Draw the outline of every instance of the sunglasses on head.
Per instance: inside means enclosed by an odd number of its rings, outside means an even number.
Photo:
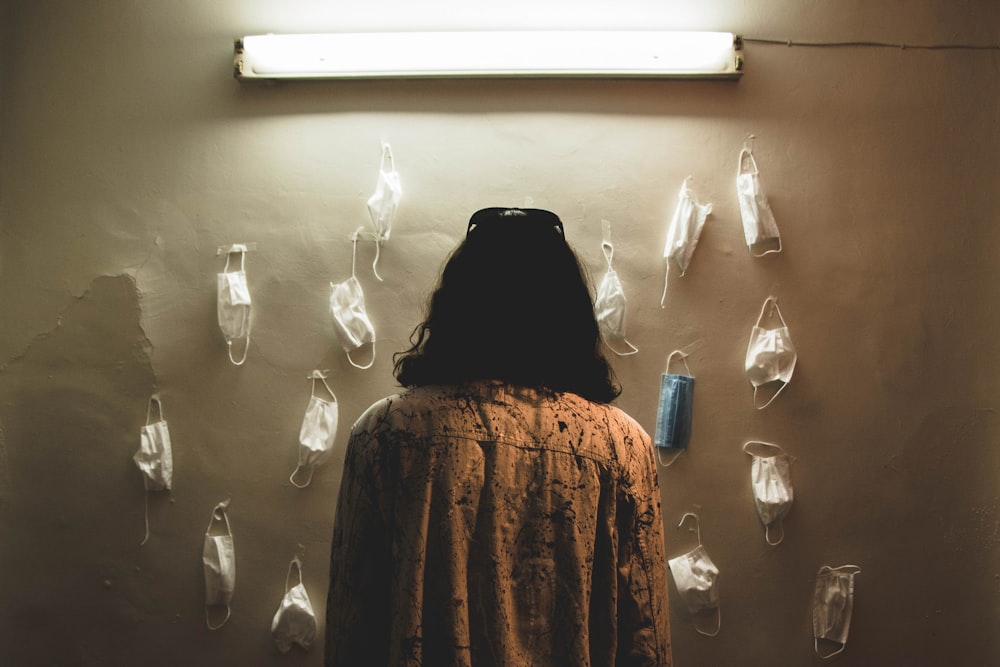
[[[520,222],[536,224],[542,227],[549,227],[557,231],[560,236],[564,236],[563,224],[557,215],[547,210],[528,208],[512,208],[493,207],[478,210],[470,218],[467,230],[467,237],[476,229],[486,226],[495,226],[511,222]]]

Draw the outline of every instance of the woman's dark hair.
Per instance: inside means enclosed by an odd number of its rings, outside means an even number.
[[[465,240],[454,250],[444,266],[438,285],[430,299],[426,319],[413,330],[410,349],[395,355],[393,372],[401,385],[409,387],[440,384],[458,384],[475,380],[499,380],[515,385],[571,392],[596,402],[608,403],[621,394],[610,366],[600,349],[600,335],[584,270],[565,239],[560,219],[554,214],[540,209],[483,209],[472,216]]]

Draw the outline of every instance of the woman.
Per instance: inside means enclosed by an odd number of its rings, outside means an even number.
[[[326,617],[326,664],[340,666],[513,667],[645,665],[661,667],[671,665],[662,524],[655,464],[649,437],[633,419],[609,404],[620,392],[600,348],[599,331],[584,274],[556,214],[541,210],[491,208],[473,214],[464,241],[448,259],[424,321],[415,329],[411,349],[397,356],[394,375],[407,391],[375,403],[354,425],[348,446],[333,533],[330,585]]]

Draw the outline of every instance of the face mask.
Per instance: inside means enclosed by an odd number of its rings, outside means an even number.
[[[739,156],[736,184],[737,193],[746,241],[751,254],[757,257],[781,251],[780,235],[772,212],[762,187],[756,162],[752,154],[753,135],[749,135],[745,142]]]
[[[347,281],[337,284],[331,283],[330,307],[333,319],[349,361],[354,366],[361,369],[367,369],[373,365],[375,358],[374,344],[375,340],[374,328],[367,315],[362,288],[354,273],[354,263],[352,259],[352,275]],[[350,352],[366,344],[372,344],[372,359],[367,365],[358,365],[351,359]],[[356,258],[357,235],[355,235],[354,248]]]
[[[317,623],[312,606],[302,580],[301,562],[297,556],[290,564],[285,585],[286,592],[272,621],[271,631],[279,651],[287,653],[293,644],[298,644],[303,650],[309,650],[317,634]],[[289,580],[293,566],[298,570],[299,584],[289,589]]]
[[[758,515],[765,528],[765,540],[772,546],[778,545],[783,539],[783,529],[781,521],[790,509],[793,499],[793,492],[791,483],[789,458],[779,445],[758,441],[749,441],[744,444],[743,450],[752,457],[751,472],[751,486]],[[772,448],[779,453],[768,456],[760,456],[749,451],[749,447],[760,448]],[[775,524],[781,528],[781,535],[775,542],[770,539],[770,530]]]
[[[668,355],[666,372],[662,373],[654,441],[654,445],[657,457],[661,465],[668,466],[687,448],[690,440],[693,404],[694,378],[687,364],[686,355],[678,349]],[[687,375],[670,374],[670,361],[675,355],[679,355],[687,371]],[[674,450],[674,456],[668,461],[663,461],[663,452]]]
[[[231,529],[226,511],[229,503],[228,499],[216,505],[213,510],[205,537],[203,549],[203,566],[206,589],[206,624],[211,631],[221,628],[230,617],[230,605],[235,586],[235,551]],[[209,614],[209,607],[226,606],[225,616],[219,624],[213,626]],[[213,523],[225,520],[226,535],[212,535]]]
[[[680,276],[684,275],[694,252],[707,217],[712,211],[712,204],[699,204],[694,200],[689,186],[690,176],[684,182],[681,188],[677,206],[668,227],[664,253],[666,264],[663,292],[660,304],[664,308],[670,265],[673,264],[677,269]]]
[[[813,618],[814,646],[817,655],[825,659],[838,654],[846,648],[854,598],[854,576],[862,571],[855,565],[845,565],[837,568],[822,566],[818,571],[814,594],[812,614]],[[820,652],[819,642],[820,638],[841,645],[836,651],[825,655]]]
[[[394,219],[402,193],[399,174],[395,169],[393,156],[389,144],[383,144],[380,169],[375,191],[367,201],[368,208],[375,234],[376,256],[373,265],[373,271],[377,279],[382,280],[377,271],[378,254],[381,243],[389,239],[392,223]]]
[[[719,571],[707,554],[701,543],[697,515],[687,512],[678,524],[679,528],[688,517],[692,518],[695,522],[698,533],[698,546],[689,552],[669,560],[668,565],[681,598],[692,614],[697,615],[707,611],[715,611],[717,618],[716,629],[710,632],[701,629],[695,621],[695,629],[700,633],[707,636],[716,636],[721,628],[721,616],[717,580]]]
[[[313,390],[301,425],[299,437],[299,455],[298,464],[289,481],[298,488],[304,488],[310,484],[314,469],[326,459],[330,452],[334,442],[338,421],[338,403],[322,372],[314,370],[311,375]],[[320,380],[331,396],[333,401],[326,400],[315,395],[316,380]],[[300,471],[306,471],[308,476],[304,484],[300,484],[294,480]]]
[[[745,363],[746,374],[754,389],[754,405],[758,410],[767,407],[789,383],[795,367],[797,355],[786,324],[782,317],[776,301],[773,297],[768,297],[764,303],[756,323],[752,330],[748,346]],[[772,382],[780,382],[781,386],[764,405],[757,406],[757,388]],[[773,312],[782,325],[776,328],[764,328],[760,327],[769,303]]]
[[[634,354],[638,351],[625,337],[626,298],[621,284],[616,272],[612,269],[613,246],[610,242],[610,223],[603,221],[605,226],[605,239],[601,246],[609,267],[598,288],[594,308],[599,327],[607,342],[623,343],[629,347],[629,351],[621,352],[609,345],[610,349],[618,355],[623,356]]]
[[[227,343],[229,358],[236,365],[241,365],[245,362],[250,338],[250,314],[251,298],[248,290],[246,274],[244,268],[247,249],[245,245],[237,244],[228,249],[224,272],[218,274],[217,287],[217,314],[219,325]],[[239,362],[234,359],[232,349],[233,342],[245,339],[243,354]],[[240,252],[240,271],[228,272],[231,255]]]
[[[140,447],[132,458],[143,474],[146,495],[145,506],[145,535],[140,545],[145,544],[149,536],[148,491],[170,490],[172,481],[172,452],[168,427],[163,417],[162,405],[158,394],[154,394],[150,399],[147,408],[146,425],[140,429]],[[155,401],[160,417],[159,421],[150,424],[151,408]]]

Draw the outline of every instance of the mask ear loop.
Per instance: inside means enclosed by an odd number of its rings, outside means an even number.
[[[759,170],[755,159],[752,152],[753,142],[755,138],[754,134],[749,134],[745,140],[738,157],[738,165],[737,176],[746,175],[759,176]],[[750,168],[744,170],[744,163]]]
[[[625,344],[629,346],[630,351],[626,352],[620,352],[611,348],[614,353],[619,356],[630,356],[636,354],[639,350],[631,343],[625,339],[621,339]]]
[[[315,380],[320,380],[332,398],[332,403],[337,403],[337,399],[335,394],[329,385],[326,381],[327,371],[314,370],[307,378],[311,380],[311,397],[315,396]]]
[[[351,278],[356,279],[356,254],[358,241],[363,229],[362,227],[359,227],[352,236],[352,269]]]
[[[776,541],[772,541],[769,536],[769,532],[772,524],[766,524],[765,527],[765,540],[768,545],[773,546],[778,546],[783,540],[784,535],[782,526],[782,534],[780,538]]]
[[[776,253],[780,253],[782,250],[782,243],[780,235],[776,237],[777,241],[777,248],[769,249],[762,253],[755,253],[750,250],[750,254],[754,257],[763,257],[769,254]]]
[[[392,154],[390,145],[387,143],[383,143],[382,148],[383,148],[380,163],[380,180],[387,180],[385,176],[387,164],[392,171],[395,171],[394,159]],[[378,272],[377,267],[380,255],[380,247],[385,230],[376,225],[373,219],[373,226],[375,230],[375,239],[376,251],[372,266],[374,275],[380,282],[384,282]]]
[[[308,473],[308,477],[306,481],[302,484],[297,483],[294,479],[296,474],[298,473],[302,466],[297,465],[295,469],[289,478],[290,483],[294,486],[300,489],[304,489],[308,487],[311,483],[314,471],[312,466],[308,467],[307,471]]]
[[[667,293],[669,274],[670,263],[668,258],[666,262],[663,290],[661,296],[660,304],[661,308],[665,308],[665,298]]]
[[[230,524],[226,510],[230,501],[228,499],[217,504],[213,509],[208,526],[206,530],[206,534],[210,534],[213,523],[218,520],[224,520],[226,525],[227,534],[231,539],[232,533]],[[208,611],[206,606],[206,625],[208,629],[213,631],[219,629],[224,626],[231,616],[231,605],[226,604],[226,616],[218,625],[214,626],[210,623],[208,616]],[[221,511],[221,517],[217,515]]]
[[[744,141],[739,154],[737,175],[741,175],[748,174],[758,176],[759,172],[753,153],[753,143],[756,135],[748,134]],[[747,158],[747,163],[750,168],[744,171],[744,158]]]
[[[678,355],[686,368],[688,377],[693,377],[693,373],[692,373],[688,364],[686,360],[688,355],[681,350],[677,349],[670,353],[667,358],[666,372],[669,374],[670,363],[672,358],[676,355]]]
[[[297,554],[291,561],[286,575],[285,588],[285,593],[287,594],[291,587],[289,585],[289,581],[292,572],[292,568],[295,567],[298,573],[299,580],[299,584],[303,584],[302,564]]]
[[[754,458],[765,458],[751,453],[747,448],[751,445],[759,445],[777,449],[781,456],[786,453],[783,448],[776,444],[763,441],[750,440],[744,443],[742,450],[748,455]],[[776,541],[772,541],[769,536],[770,527],[774,524],[765,524],[765,541],[771,546],[778,546],[783,540],[784,535],[782,530],[782,536]]]
[[[350,352],[346,352],[346,355],[350,364],[356,368],[361,370],[365,370],[370,369],[373,365],[375,361],[375,354],[374,343],[373,345],[373,352],[371,360],[365,365],[361,365],[353,361]]]
[[[780,453],[785,454],[783,448],[776,444],[763,441],[751,440],[745,442],[742,448],[744,452],[750,456],[757,456],[748,451],[748,447],[751,445],[756,444],[777,449]]]
[[[700,521],[698,515],[693,512],[686,512],[681,518],[676,528],[681,528],[686,520],[690,517],[694,520],[696,536],[697,536],[698,546],[702,545],[700,534]]]
[[[148,501],[149,493],[148,478],[144,473],[143,477],[144,491],[144,508],[145,530],[144,537],[138,546],[142,546],[148,541],[149,535],[149,522]],[[150,425],[151,410],[153,401],[157,402],[158,410],[160,417],[160,421],[164,421],[162,405],[158,393],[152,395],[147,405],[146,426]]]
[[[668,461],[664,462],[663,456],[661,450],[666,448],[658,447],[653,447],[656,451],[656,456],[659,463],[664,467],[668,467],[674,463],[679,456],[685,451],[682,449],[676,452],[670,457]]]
[[[700,521],[696,513],[690,512],[686,512],[682,517],[677,526],[678,528],[682,527],[686,519],[690,517],[694,520],[696,533],[699,547],[702,546],[700,531]],[[716,606],[717,620],[716,628],[714,632],[707,632],[698,627],[697,622],[693,623],[696,631],[705,636],[712,637],[716,637],[721,629],[721,608]]]
[[[756,328],[760,328],[768,303],[772,304],[774,311],[777,315],[782,327],[787,329],[787,325],[779,309],[776,298],[772,296],[768,296],[763,303],[761,310],[756,322]],[[769,406],[787,386],[788,382],[782,381],[782,385],[771,397],[764,405],[757,406],[757,398],[758,386],[753,386],[753,404],[756,410],[762,410]],[[748,343],[748,354],[752,343],[752,341]]]
[[[840,648],[833,652],[825,655],[821,654],[819,650],[818,637],[814,637],[814,649],[818,657],[825,660],[833,657],[843,652],[846,648],[846,642],[842,643]],[[827,572],[835,572],[847,568],[853,568],[857,571],[851,573],[852,578],[861,572],[860,566],[849,564],[834,568],[829,566],[822,566],[819,571],[820,573]]]
[[[247,356],[249,347],[251,322],[249,318],[249,306],[244,307],[244,317],[247,327],[246,341],[242,358],[238,362],[234,359],[232,351],[232,341],[227,340],[228,355],[231,362],[236,366],[240,366],[245,363]],[[240,250],[240,256],[241,260],[240,271],[245,274],[245,263],[246,251]],[[229,257],[231,253],[228,252],[224,272],[228,273],[229,263]]]
[[[716,616],[717,620],[715,632],[709,632],[701,629],[695,621],[694,625],[696,631],[705,636],[710,637],[714,637],[718,635],[721,629],[721,606],[716,606]]]
[[[381,241],[377,239],[375,243],[376,247],[376,251],[372,266],[374,276],[381,282],[384,282],[383,278],[379,274],[377,269],[377,265],[380,257],[380,251]]]
[[[383,278],[379,274],[377,269],[377,265],[380,257],[380,252],[381,240],[378,233],[376,233],[375,247],[376,249],[375,256],[373,260],[372,267],[373,273],[380,282],[384,282]]]
[[[353,236],[352,263],[352,270],[351,279],[357,282],[356,273],[356,255],[357,245],[362,228],[360,226],[355,232]],[[349,351],[345,352],[349,362],[353,366],[361,370],[366,370],[372,367],[375,361],[375,347],[373,341],[372,346],[372,359],[365,365],[360,365],[354,362]]]
[[[782,326],[787,328],[787,324],[784,319],[778,306],[777,298],[773,296],[768,296],[765,300],[757,320],[757,325],[759,326],[763,319],[768,303],[772,305],[774,313],[776,314]]]
[[[767,402],[762,405],[758,406],[756,398],[758,389],[758,387],[754,387],[753,402],[756,410],[762,410],[769,406],[777,397],[783,390],[787,386],[788,382],[782,382],[781,386],[771,397]]]

